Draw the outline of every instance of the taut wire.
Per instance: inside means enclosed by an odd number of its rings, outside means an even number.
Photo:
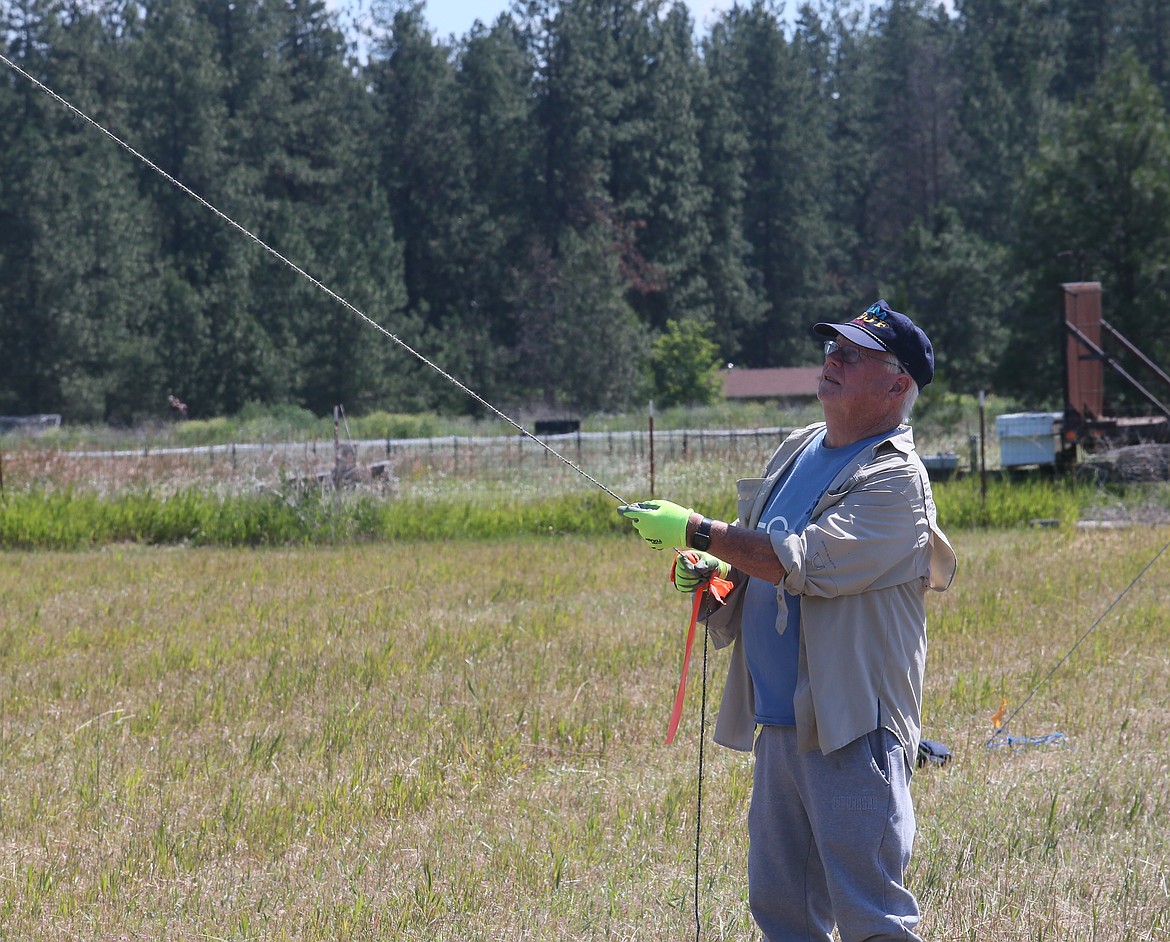
[[[149,159],[1,53],[0,60],[43,92],[86,123],[90,125],[224,222],[245,236],[262,249],[416,358],[523,435],[535,442],[547,452],[621,504],[628,503],[617,494],[466,385],[370,317],[332,289],[313,276]]]

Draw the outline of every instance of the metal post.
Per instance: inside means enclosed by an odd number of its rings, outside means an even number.
[[[982,389],[979,394],[980,448],[980,467],[981,489],[981,499],[984,512],[986,511],[986,487],[987,483],[986,476],[985,439],[985,393]]]
[[[654,439],[654,411],[653,400],[649,400],[649,455],[650,477],[650,495],[652,499],[655,495],[655,462]]]
[[[339,433],[340,407],[335,404],[333,412],[333,441],[334,455],[333,478],[333,485],[336,490],[339,486],[340,482]]]

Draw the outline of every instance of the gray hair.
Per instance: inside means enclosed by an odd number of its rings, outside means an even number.
[[[917,383],[911,378],[909,387],[902,401],[901,407],[902,409],[901,419],[903,424],[908,424],[911,412],[920,394],[920,390]]]

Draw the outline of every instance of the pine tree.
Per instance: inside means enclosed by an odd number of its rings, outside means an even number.
[[[721,86],[747,137],[743,229],[752,249],[751,262],[759,278],[767,312],[757,321],[742,328],[742,346],[736,360],[750,366],[771,366],[805,362],[815,354],[808,327],[825,314],[821,295],[830,285],[831,231],[824,223],[823,210],[829,175],[827,160],[828,91],[809,68],[802,46],[789,42],[774,11],[761,2],[747,9],[734,8],[713,29],[708,60],[713,81]]]
[[[104,136],[13,73],[0,88],[0,111],[8,133],[0,147],[0,214],[6,221],[0,232],[0,345],[7,365],[0,386],[0,409],[15,412],[59,412],[70,421],[132,420],[166,403],[157,386],[157,360],[149,344],[143,344],[142,327],[154,295],[151,246],[142,228],[145,214],[128,157]],[[98,14],[79,12],[65,20],[54,4],[30,3],[10,11],[5,32],[16,37],[13,54],[22,67],[100,123],[116,118],[123,81],[121,50]]]
[[[379,180],[388,196],[395,234],[403,246],[407,304],[422,326],[416,339],[421,352],[474,390],[485,381],[477,351],[483,343],[475,281],[467,276],[475,261],[474,229],[478,212],[472,191],[473,167],[465,126],[460,120],[460,96],[451,49],[436,40],[422,18],[421,5],[396,11],[385,35],[377,40],[367,73],[375,98],[376,119],[371,141],[379,156]],[[434,375],[416,373],[421,390],[430,406],[458,410],[475,407],[462,392]]]
[[[1091,97],[1067,110],[1065,117],[1041,143],[1039,155],[1029,167],[1024,193],[1026,213],[1017,259],[1026,280],[1027,300],[1012,322],[1012,338],[999,375],[1005,388],[1040,395],[1059,392],[1064,336],[1059,326],[1059,284],[1066,281],[1095,280],[1102,282],[1107,319],[1156,362],[1167,362],[1170,352],[1161,324],[1170,298],[1170,287],[1164,275],[1170,254],[1170,126],[1160,94],[1131,52],[1103,74]]]
[[[643,323],[655,330],[662,330],[669,321],[684,319],[700,322],[706,329],[716,318],[715,300],[702,263],[711,246],[710,217],[711,189],[702,178],[699,104],[703,77],[692,36],[693,24],[685,8],[677,4],[662,16],[656,4],[631,10],[619,51],[631,90],[618,121],[621,129],[611,149],[608,193],[642,269],[631,280],[629,298]]]
[[[512,375],[520,329],[512,300],[515,276],[527,263],[542,191],[539,174],[543,167],[537,146],[540,136],[535,127],[533,83],[534,65],[524,33],[510,16],[501,16],[490,30],[481,26],[473,30],[461,46],[457,60],[458,120],[467,133],[471,177],[467,215],[464,221],[470,254],[463,275],[471,316],[465,321],[463,342],[472,352],[471,372],[481,383],[480,391],[490,398],[512,399],[518,393]]]
[[[767,304],[761,296],[758,276],[751,264],[752,249],[743,227],[748,187],[746,176],[749,162],[748,134],[741,117],[732,106],[730,89],[709,75],[707,68],[718,70],[718,58],[723,51],[716,31],[704,46],[702,81],[696,93],[696,114],[699,120],[699,145],[702,164],[701,179],[709,195],[707,202],[707,227],[709,237],[700,262],[710,292],[713,311],[712,337],[718,345],[724,361],[735,360],[762,323]]]
[[[967,226],[985,239],[1010,240],[1018,224],[1017,185],[1025,159],[1034,152],[1050,106],[1050,90],[1060,70],[1066,29],[1053,0],[968,0],[963,5],[954,55],[961,79],[958,133],[955,149],[961,172],[954,200]]]
[[[925,0],[891,0],[888,6],[877,14],[877,31],[865,42],[865,108],[868,116],[864,133],[867,139],[864,219],[858,220],[862,265],[876,276],[878,290],[885,294],[898,278],[904,237],[915,222],[926,220],[953,197],[959,179],[953,151],[959,101],[957,77],[950,62],[954,27],[942,11],[927,15]]]
[[[525,392],[524,401],[532,407],[577,412],[614,411],[631,406],[645,390],[646,365],[650,344],[648,333],[624,298],[624,280],[620,272],[621,260],[612,243],[609,228],[599,222],[579,233],[569,226],[562,233],[558,254],[537,247],[517,286],[515,300],[521,322],[516,374]]]

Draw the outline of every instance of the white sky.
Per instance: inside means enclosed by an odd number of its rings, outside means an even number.
[[[464,37],[477,19],[488,26],[510,6],[509,0],[425,0],[424,18],[441,39],[453,34],[457,37]],[[729,9],[735,0],[686,0],[699,32],[704,32],[710,20],[721,11]],[[336,8],[347,8],[351,11],[369,11],[370,0],[328,0],[328,6]],[[786,0],[785,5],[786,17],[790,22],[801,0]],[[955,0],[940,0],[947,10],[953,13]],[[880,5],[881,0],[861,0],[867,8]],[[751,0],[742,0],[746,4]]]

